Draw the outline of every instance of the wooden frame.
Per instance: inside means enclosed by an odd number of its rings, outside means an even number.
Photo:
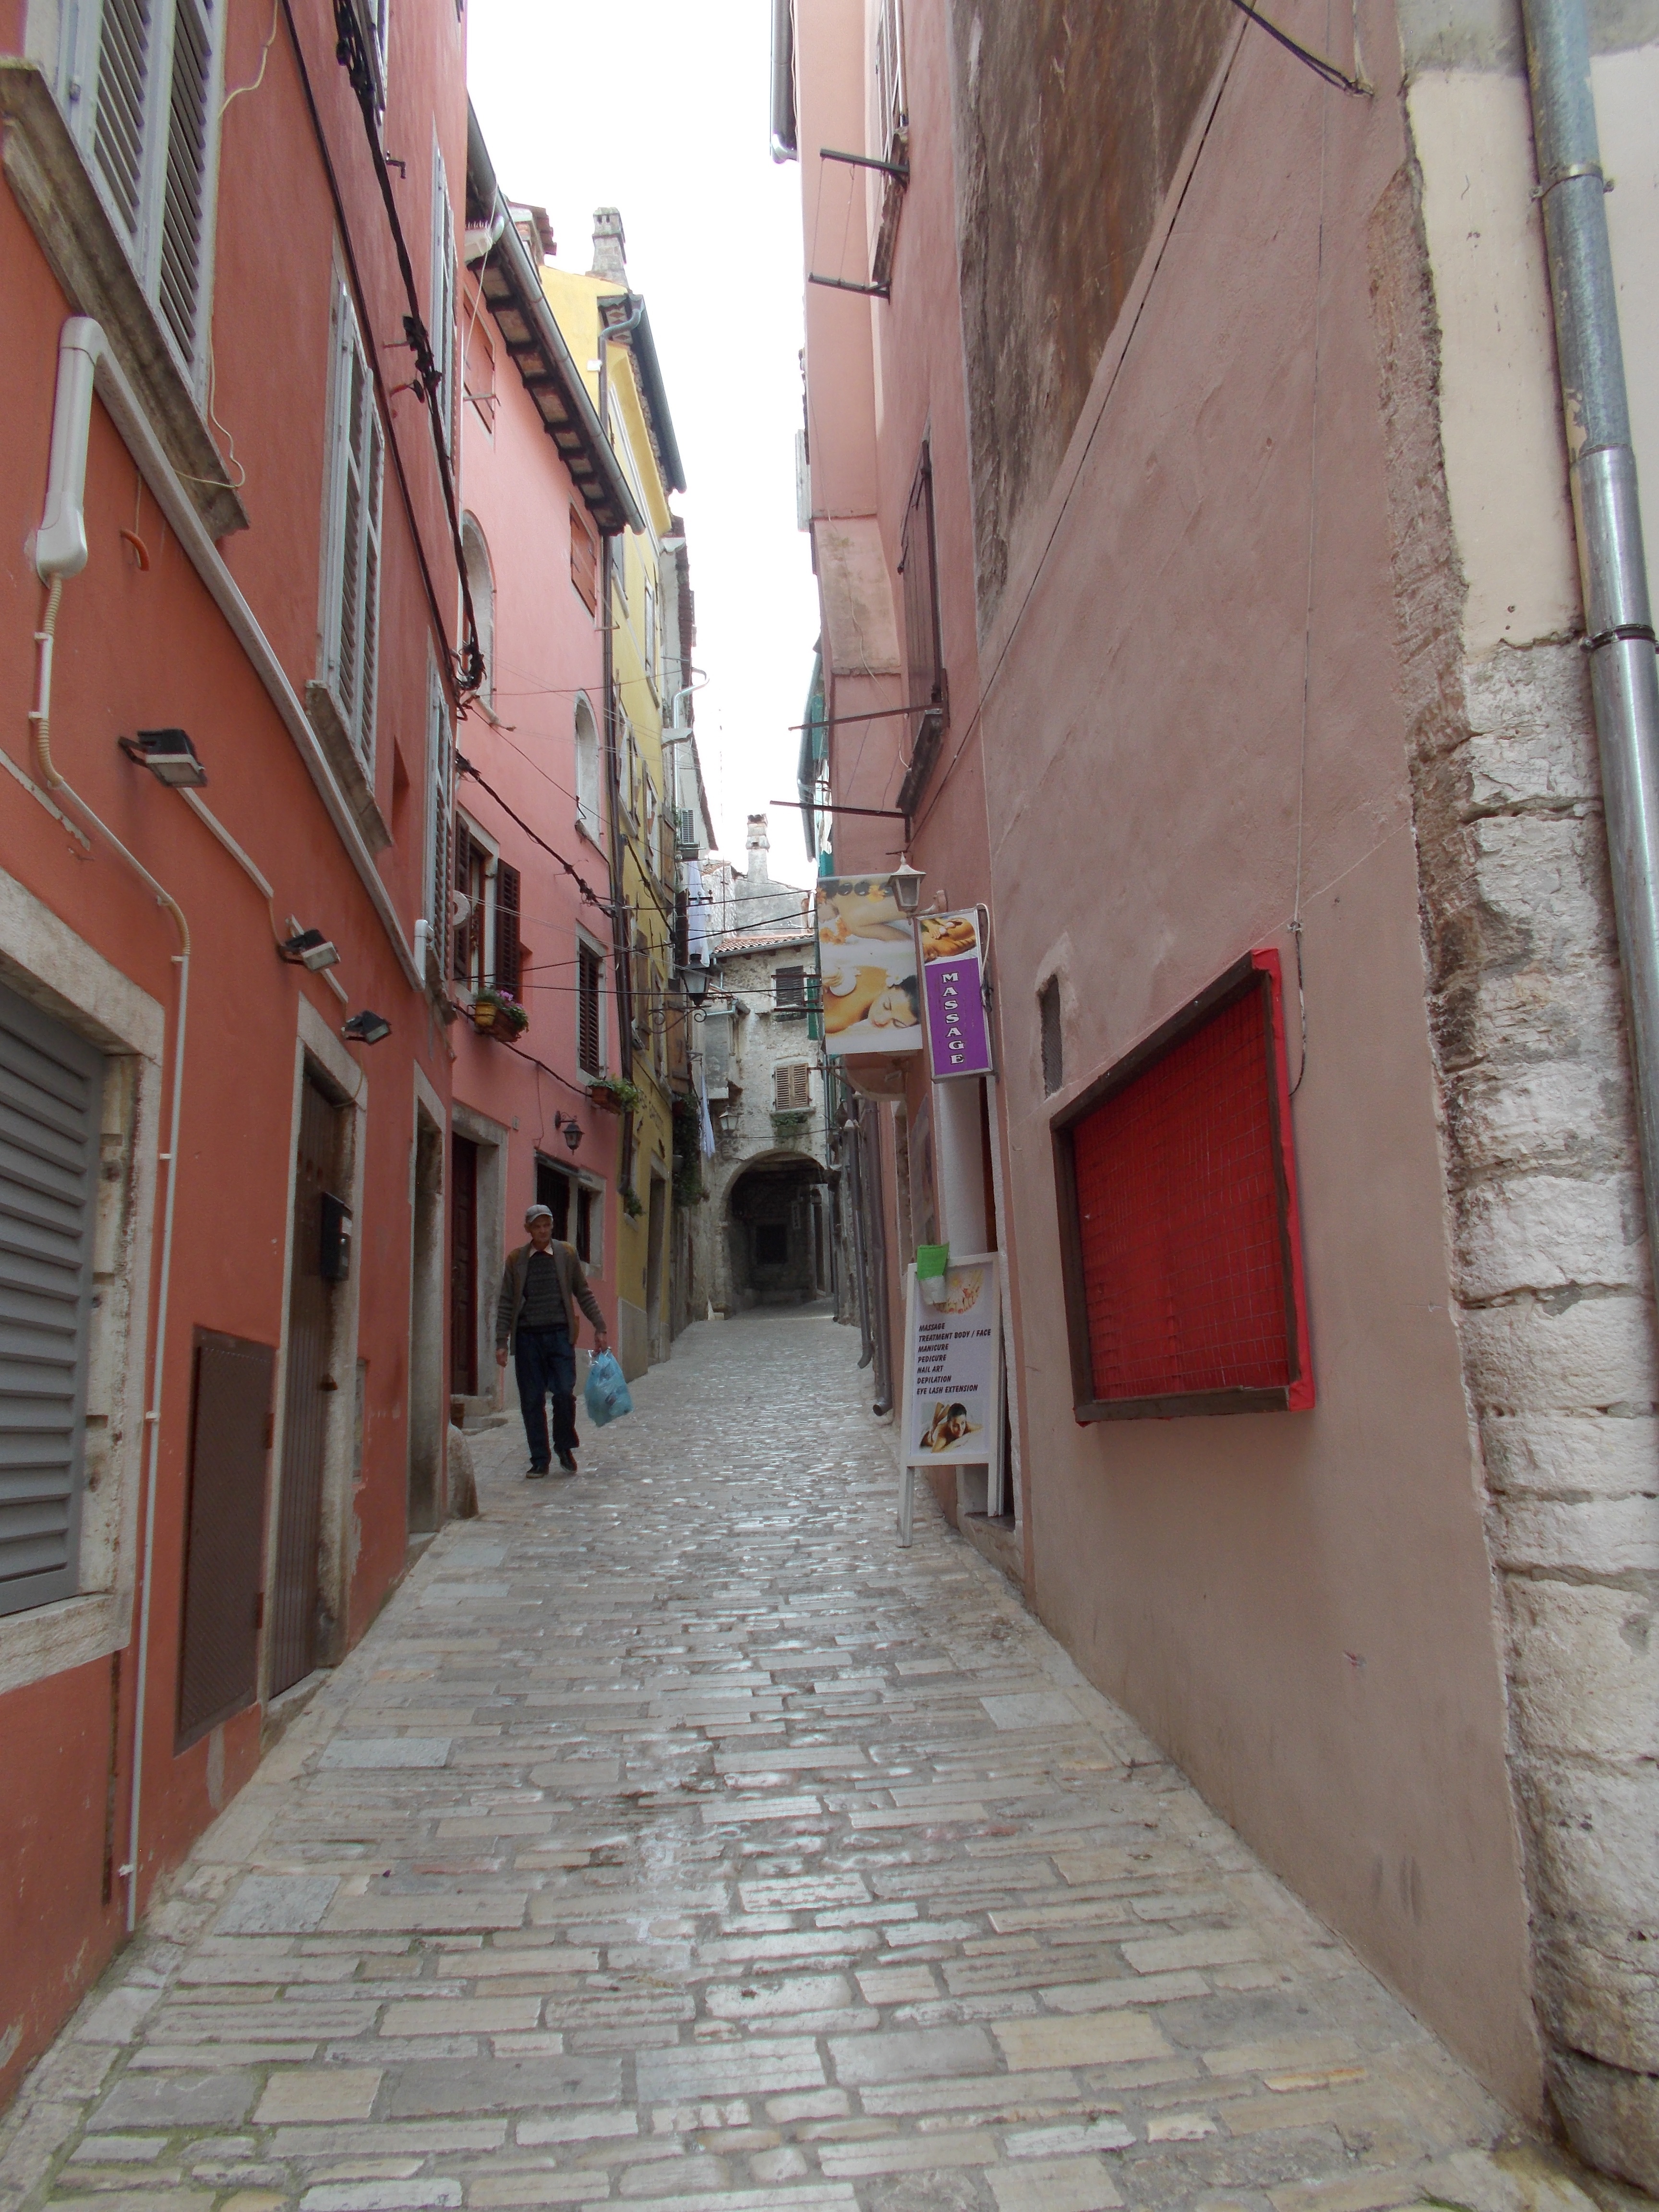
[[[1278,951],[1268,947],[1247,954],[1059,1110],[1051,1123],[1062,1270],[1075,1419],[1080,1423],[1311,1408],[1315,1404],[1283,1023],[1282,975]],[[1229,1389],[1109,1400],[1095,1396],[1075,1167],[1075,1130],[1091,1113],[1221,1012],[1255,994],[1266,1030],[1270,1116],[1290,1377],[1286,1386]]]

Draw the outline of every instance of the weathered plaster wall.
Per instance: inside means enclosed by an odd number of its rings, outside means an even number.
[[[1196,112],[1236,19],[1226,0],[1194,0],[1176,8],[1157,0],[1108,0],[1083,16],[1065,0],[1031,0],[1017,9],[958,3],[952,12],[957,104],[956,145],[963,309],[974,456],[973,484],[981,623],[994,614],[1007,572],[1009,536],[1047,491],[1088,393],[1102,351],[1139,263]]]
[[[1527,1848],[1539,2009],[1555,2103],[1586,2156],[1650,2188],[1659,2184],[1659,1983],[1650,1960],[1659,1917],[1658,1651],[1652,1632],[1659,1546],[1659,1375],[1618,960],[1582,625],[1518,7],[1402,8],[1414,179],[1403,175],[1378,212],[1372,240],[1401,649],[1431,1008],[1452,1224],[1454,1296],[1506,1638],[1511,1770]],[[1659,374],[1648,346],[1644,277],[1657,255],[1651,98],[1659,51],[1624,52],[1627,41],[1659,39],[1659,9],[1648,4],[1595,8],[1596,101],[1613,118],[1607,166],[1617,176],[1620,289],[1638,439],[1659,430]]]
[[[1373,217],[1407,155],[1387,7],[1368,5],[1357,23],[1375,100],[1332,93],[1253,27],[1243,27],[1207,124],[1197,124],[1059,465],[1010,536],[1010,585],[984,630],[985,746],[1010,1133],[1009,1195],[1023,1287],[1017,1314],[1036,1603],[1097,1682],[1125,1702],[1251,1841],[1521,2112],[1540,2107],[1521,1853],[1507,1780],[1504,1673],[1451,1287],[1435,1064],[1427,1021],[1391,563],[1394,536],[1367,260]],[[1319,1403],[1310,1414],[1076,1425],[1070,1402],[1048,1126],[1052,1112],[1251,945],[1279,945],[1291,975],[1299,886],[1309,1032],[1294,1111]],[[1066,1084],[1044,1098],[1036,995],[1060,952],[1065,966]],[[1316,10],[1291,8],[1291,31],[1316,36]]]

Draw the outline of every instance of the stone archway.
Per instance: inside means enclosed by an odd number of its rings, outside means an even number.
[[[727,1187],[724,1209],[730,1312],[762,1305],[793,1305],[807,1303],[826,1292],[830,1285],[829,1224],[823,1195],[828,1176],[823,1165],[810,1156],[793,1152],[771,1153],[746,1164]]]

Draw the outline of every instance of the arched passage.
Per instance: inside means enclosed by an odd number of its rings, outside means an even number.
[[[726,1223],[732,1311],[756,1305],[801,1304],[825,1293],[830,1286],[830,1251],[824,1168],[810,1156],[790,1152],[767,1155],[746,1166],[730,1185],[726,1199]]]

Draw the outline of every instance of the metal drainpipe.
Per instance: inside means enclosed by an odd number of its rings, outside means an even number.
[[[1659,681],[1616,299],[1607,231],[1584,0],[1522,0],[1540,191],[1543,210],[1604,800],[1618,939],[1626,985],[1650,1266],[1659,1272]],[[1651,2076],[1584,2048],[1564,2022],[1545,2021],[1552,2042],[1608,2075],[1601,2094],[1557,2096],[1570,2138],[1589,2162],[1653,2185],[1638,2140],[1651,2123]],[[1629,2049],[1615,2020],[1613,2041]]]
[[[601,537],[601,600],[607,771],[611,803],[610,830],[613,945],[617,966],[616,991],[618,1015],[618,1055],[621,1074],[632,1078],[631,959],[620,816],[620,757],[614,695],[613,634],[612,534]],[[601,322],[599,335],[599,415],[602,434],[610,440],[608,348],[612,340],[629,335],[637,325],[645,310],[642,300],[623,321],[612,325]],[[631,1183],[632,1115],[625,1116],[621,1177]]]
[[[1659,1277],[1659,671],[1645,567],[1638,488],[1590,73],[1585,0],[1522,0],[1540,187],[1544,218],[1604,798],[1618,939],[1629,1005],[1639,1145],[1651,1265]]]

